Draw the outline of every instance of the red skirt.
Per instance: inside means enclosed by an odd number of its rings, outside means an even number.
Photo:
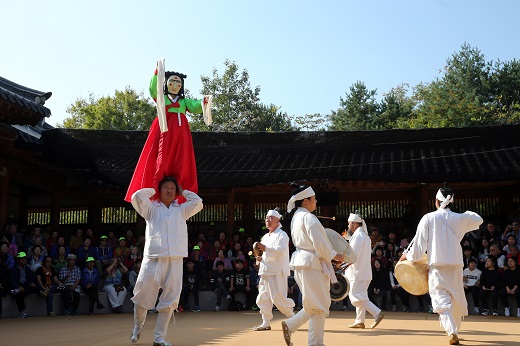
[[[153,121],[146,141],[136,167],[124,201],[131,202],[132,194],[143,188],[154,188],[158,192],[158,184],[164,176],[171,176],[175,177],[182,188],[193,192],[198,193],[197,173],[192,138],[188,122],[184,114],[180,113],[181,121],[181,126],[179,126],[178,117],[178,113],[167,113],[167,119],[168,131],[161,134],[157,116]],[[185,202],[184,197],[180,196],[179,203]],[[157,199],[159,197],[158,193],[153,198]]]

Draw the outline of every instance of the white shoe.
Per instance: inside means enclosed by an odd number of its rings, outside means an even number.
[[[510,315],[510,311],[509,307],[505,307],[504,309],[504,313],[506,317],[509,317]]]
[[[474,309],[474,313],[478,315],[479,313],[480,315],[480,311],[479,307],[475,307]]]
[[[136,343],[139,340],[141,333],[138,329],[134,327],[133,331],[132,329],[132,334],[130,339],[132,343]]]
[[[214,310],[215,311],[217,312],[220,311],[220,306],[217,305]]]
[[[153,346],[171,346],[173,345],[169,342],[162,340],[164,341],[155,341],[153,342]]]

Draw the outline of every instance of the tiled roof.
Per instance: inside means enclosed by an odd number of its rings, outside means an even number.
[[[3,100],[19,106],[31,111],[39,115],[36,121],[31,121],[31,125],[35,124],[44,117],[49,117],[51,114],[51,110],[44,106],[45,101],[51,97],[52,93],[50,92],[44,92],[28,88],[1,77],[0,78],[0,101]],[[6,121],[12,124],[19,124],[17,123],[25,124],[24,121],[17,122],[15,117]]]
[[[518,180],[520,176],[520,125],[437,129],[339,132],[292,132],[270,133],[262,132],[250,133],[192,132],[200,188],[225,188],[250,186],[304,180],[310,181],[322,179],[403,182],[484,182]],[[54,157],[57,164],[84,169],[99,171],[107,180],[121,187],[127,187],[148,133],[141,131],[103,131],[54,129],[43,132],[44,147],[48,158]]]

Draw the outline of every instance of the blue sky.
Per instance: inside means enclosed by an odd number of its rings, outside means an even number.
[[[227,58],[249,72],[251,86],[261,86],[260,101],[266,104],[275,104],[291,116],[316,113],[327,114],[339,107],[340,99],[356,81],[363,81],[369,89],[377,89],[379,96],[401,83],[415,84],[431,81],[438,76],[446,61],[465,42],[480,49],[488,61],[520,59],[518,20],[520,1],[446,0],[395,0],[355,1],[343,0],[305,1],[279,0],[249,1],[245,0],[127,1],[110,0],[70,1],[0,0],[2,15],[0,29],[3,34],[0,58],[0,76],[31,88],[54,93],[45,105],[53,111],[48,123],[55,125],[68,117],[65,109],[78,98],[87,98],[90,92],[97,97],[112,95],[128,86],[147,95],[148,83],[158,58],[166,58],[166,68],[187,74],[186,86],[194,97],[200,97],[200,75],[211,76],[214,67],[221,75],[224,71],[224,62]]]

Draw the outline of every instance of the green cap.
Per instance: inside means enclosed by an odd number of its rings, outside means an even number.
[[[214,222],[210,222],[210,226],[214,226],[216,224]]]
[[[200,247],[197,245],[193,247],[193,250],[200,250]]]
[[[101,239],[108,239],[108,237],[104,235],[99,238]]]
[[[241,227],[242,228],[239,228],[238,232],[245,232],[245,229]]]
[[[95,261],[93,257],[88,257],[86,260],[86,262],[94,262]]]
[[[24,252],[19,252],[17,256],[17,258],[26,258],[26,253]]]
[[[118,241],[125,240],[127,239],[124,237],[120,237]]]

